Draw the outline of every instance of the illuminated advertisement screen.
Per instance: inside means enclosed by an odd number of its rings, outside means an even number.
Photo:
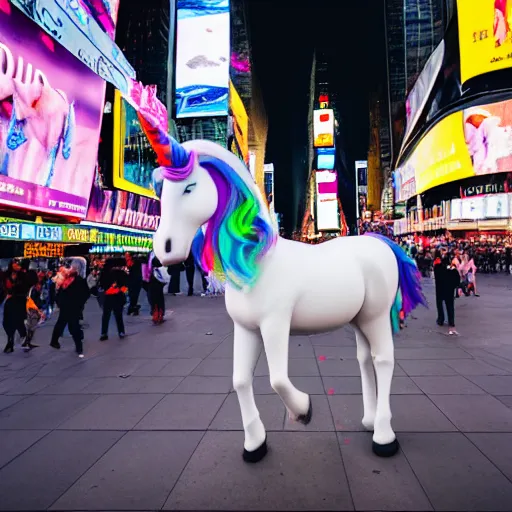
[[[229,101],[230,112],[233,118],[233,135],[236,140],[237,145],[240,151],[242,160],[247,164],[249,164],[249,143],[248,139],[249,125],[249,119],[243,102],[231,81],[230,80],[229,87],[230,94]]]
[[[316,171],[317,198],[316,199],[316,211],[317,231],[340,230],[338,203],[338,183],[336,171],[322,170]]]
[[[493,218],[497,219],[509,217],[509,194],[496,194],[494,195],[490,195],[485,197],[484,206],[484,212],[485,218]]]
[[[155,231],[158,227],[160,219],[160,201],[121,190],[104,190],[96,179],[91,190],[89,205],[87,213],[87,221],[105,224],[109,224],[126,227]]]
[[[0,54],[3,61],[3,72],[0,77],[0,204],[41,212],[85,218],[96,163],[105,89],[105,82],[15,8],[0,10]]]
[[[508,172],[512,169],[512,100],[470,108],[450,115],[439,122],[422,138],[405,164],[395,171],[395,181],[398,198],[405,199],[442,184],[471,177]],[[411,184],[415,185],[413,190]]]
[[[473,198],[466,198],[461,201],[461,218],[464,220],[476,220],[484,218],[484,197],[475,197]]]
[[[334,147],[334,114],[332,109],[320,109],[314,111],[313,119],[314,127],[314,147]]]
[[[228,115],[228,108],[230,48],[230,25],[229,0],[178,0],[176,62],[176,114],[177,118]]]
[[[317,148],[317,169],[322,170],[333,170],[335,166],[335,148]]]
[[[477,2],[470,0],[457,0],[458,21],[461,68],[461,78],[463,83],[472,78],[493,71],[508,68],[512,65],[512,35],[511,31],[512,13],[512,0],[481,0]]]
[[[142,129],[138,119],[137,112],[122,98],[120,93],[116,89],[114,104],[114,126],[113,173],[113,185],[117,188],[149,197],[156,198],[152,182],[152,172],[158,167],[157,156]]]
[[[109,36],[114,40],[115,32],[115,27],[117,19],[119,4],[119,0],[82,0],[98,23]]]

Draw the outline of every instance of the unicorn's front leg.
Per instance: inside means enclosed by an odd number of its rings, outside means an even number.
[[[309,395],[300,391],[291,383],[288,373],[288,356],[289,348],[290,318],[284,315],[275,316],[264,321],[261,326],[261,332],[263,339],[269,370],[271,386],[281,398],[291,418],[306,424],[310,422],[312,413],[311,403]]]
[[[234,360],[233,385],[238,397],[245,435],[243,458],[247,462],[258,462],[267,454],[266,435],[264,426],[260,418],[255,402],[253,388],[253,374],[261,349],[261,339],[259,333],[248,330],[236,323],[234,323]]]
[[[376,455],[383,457],[393,456],[399,450],[399,445],[391,425],[390,392],[394,368],[394,349],[391,324],[389,313],[384,314],[360,324],[360,329],[369,341],[374,360],[374,365],[377,382],[377,406],[374,426],[373,445],[373,450]]]

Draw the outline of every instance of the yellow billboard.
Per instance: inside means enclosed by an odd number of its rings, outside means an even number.
[[[489,72],[511,67],[512,63],[512,0],[457,0],[461,71],[461,79],[463,83],[472,78]]]
[[[113,186],[118,189],[153,198],[158,198],[153,188],[152,179],[153,170],[158,167],[157,157],[142,129],[138,120],[137,112],[122,97],[117,89],[115,95],[113,112],[114,116],[113,157]]]
[[[233,129],[235,138],[243,160],[247,165],[249,162],[249,145],[248,141],[249,119],[243,102],[231,81],[229,82],[229,103],[231,114],[233,117]]]
[[[450,115],[442,120],[429,131],[417,146],[408,162],[414,168],[416,183],[416,193],[418,194],[442,184],[470,177],[475,175],[473,167],[464,136],[464,112],[460,111]]]

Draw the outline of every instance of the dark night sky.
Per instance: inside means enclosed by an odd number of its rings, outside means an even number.
[[[307,137],[307,113],[311,62],[314,49],[325,51],[327,55],[331,87],[338,95],[337,108],[339,113],[340,135],[336,144],[344,153],[348,169],[338,169],[341,173],[346,172],[346,180],[352,180],[354,160],[367,158],[369,133],[369,114],[368,103],[370,91],[385,83],[385,52],[383,0],[339,0],[302,2],[295,6],[293,2],[249,0],[249,19],[254,67],[262,86],[269,123],[266,162],[274,162],[276,211],[284,214],[284,225],[287,230],[292,230],[303,211],[307,173],[306,159]],[[341,189],[340,194],[345,210],[355,209],[355,202],[348,204],[356,192]]]

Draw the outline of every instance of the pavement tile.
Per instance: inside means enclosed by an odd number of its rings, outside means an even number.
[[[169,394],[159,404],[136,425],[136,430],[206,430],[220,408],[226,397],[226,394]]]
[[[122,436],[122,432],[77,432],[53,431],[6,466],[0,472],[0,510],[20,511],[25,510],[46,510],[56,500],[93,464]]]
[[[357,359],[357,351],[356,346],[350,347],[324,346],[318,345],[314,345],[314,351],[317,358],[324,356],[327,359],[336,359],[340,360],[349,359]]]
[[[268,434],[269,452],[266,458],[256,465],[249,465],[242,462],[241,452],[243,444],[242,432],[215,432],[209,431],[202,440],[164,506],[164,510],[334,510],[354,510],[335,433],[301,432],[272,432]],[[310,471],[314,467],[323,469],[320,471]]]
[[[437,359],[441,360],[454,359],[471,359],[472,357],[470,354],[463,350],[458,348],[395,348],[395,360],[433,360]]]
[[[113,394],[111,395],[103,395],[62,424],[59,428],[69,430],[130,430],[162,399],[164,395],[156,394]]]
[[[457,372],[445,362],[441,361],[415,360],[401,360],[400,365],[407,375],[411,377],[422,376],[444,376],[457,375]]]
[[[98,396],[92,395],[32,395],[23,400],[0,412],[0,429],[25,429],[29,430],[52,429],[56,428],[62,423],[95,400]]]
[[[458,373],[464,376],[480,376],[503,375],[507,375],[507,371],[481,361],[468,359],[464,359],[460,360],[449,360],[445,363],[452,368]]]
[[[44,389],[50,385],[55,383],[56,379],[53,377],[34,377],[24,383],[13,387],[6,392],[6,395],[29,395],[34,394]]]
[[[285,415],[285,422],[284,429],[290,431],[301,431],[305,432],[307,431],[311,432],[315,431],[324,432],[334,431],[334,424],[328,400],[326,396],[312,395],[310,396],[313,413],[311,422],[307,425],[301,423],[290,419],[288,414]]]
[[[14,395],[0,395],[0,411],[4,409],[6,409],[11,406],[25,398],[24,396]]]
[[[469,376],[468,378],[477,385],[487,392],[493,395],[512,395],[512,376],[500,376],[496,375],[494,376]]]
[[[49,432],[48,430],[5,430],[1,432],[2,448],[0,451],[0,469],[31,446]]]
[[[182,358],[207,358],[216,348],[216,344],[203,345],[205,344],[196,343],[185,349],[177,354],[177,357]]]
[[[319,371],[317,363],[314,358],[307,359],[301,358],[289,359],[288,372],[290,377],[312,377],[319,376]]]
[[[432,506],[403,453],[400,451],[396,456],[389,458],[378,458],[371,452],[372,433],[338,433],[343,460],[356,510],[424,511],[432,510]]]
[[[183,379],[183,377],[152,377],[147,384],[142,387],[139,391],[139,393],[162,393],[167,394],[172,392],[180,383]]]
[[[177,376],[186,377],[201,363],[202,359],[198,358],[191,358],[187,359],[172,359],[159,373],[158,371],[158,376]]]
[[[299,341],[294,340],[294,338],[291,338],[289,346],[289,359],[302,358],[314,358],[314,352],[313,348],[311,344],[307,338],[302,339]]]
[[[159,374],[159,373],[167,364],[171,362],[171,359],[151,359],[147,360],[142,364],[133,372],[132,376],[141,377],[153,377]]]
[[[454,511],[510,511],[512,500],[512,485],[486,457],[461,433],[422,433],[420,434],[402,434],[400,438],[401,446],[411,466],[429,498],[435,510]]]
[[[453,376],[436,376],[412,377],[413,382],[426,394],[439,395],[463,395],[467,394],[472,395],[485,394],[482,388],[474,384],[462,376],[457,375]]]
[[[329,395],[338,394],[352,394],[361,395],[362,391],[360,377],[329,377],[325,376],[321,379],[323,380],[325,393]],[[391,394],[422,394],[422,392],[410,378],[405,376],[394,376],[392,382]]]
[[[309,394],[324,395],[324,389],[321,377],[318,376],[314,377],[301,377],[295,376],[290,378],[291,381],[296,388],[305,393]],[[269,376],[264,376],[262,377],[254,377],[253,384],[254,393],[257,394],[276,394],[275,393],[270,384]]]
[[[233,340],[228,339],[222,342],[213,352],[209,354],[208,359],[216,358],[233,358]],[[263,343],[262,346],[263,349]]]
[[[199,364],[191,373],[192,375],[229,377],[232,378],[233,372],[233,361],[229,359],[206,359]]]
[[[362,395],[334,395],[328,397],[328,399],[331,410],[335,428],[338,431],[364,431],[361,421],[363,416],[363,410]]]
[[[351,327],[346,327],[330,333],[315,335],[310,336],[310,341],[313,346],[353,347],[356,345],[355,338],[355,334]]]
[[[8,377],[0,382],[0,394],[5,394],[11,390],[15,390],[22,386],[28,382],[29,378],[12,377]]]
[[[356,377],[360,377],[360,370],[358,361],[353,359],[347,360],[342,360],[326,359],[318,362],[318,367],[322,376],[335,376]]]
[[[203,435],[203,432],[137,432],[133,431],[128,433],[97,462],[52,506],[51,510],[160,510]]]
[[[116,393],[124,394],[135,393],[137,392],[151,381],[151,377],[138,377],[130,376],[125,378],[119,377],[102,377],[93,379],[91,383],[81,390],[81,393],[102,394],[118,394]]]
[[[435,404],[453,423],[461,432],[512,432],[512,410],[492,396],[486,395],[433,395],[429,397]]]
[[[512,481],[512,459],[511,455],[512,437],[512,433],[471,433],[466,435],[488,459],[499,468],[502,473],[510,480]]]
[[[495,398],[499,399],[500,401],[509,407],[512,408],[512,396],[508,395],[506,396],[496,396]]]
[[[267,431],[281,431],[283,428],[286,410],[279,396],[275,395],[261,395],[255,396],[256,405],[259,411],[261,419]],[[218,411],[209,428],[211,430],[243,430],[242,420],[239,403],[236,393],[231,393],[224,402]]]
[[[51,395],[57,395],[68,394],[81,393],[88,385],[92,383],[94,379],[91,377],[71,377],[64,379],[55,379],[55,383],[49,386],[43,388],[38,394]]]
[[[198,393],[213,394],[228,394],[232,389],[232,377],[217,377],[190,375],[184,378],[182,382],[173,391],[173,393],[189,393],[194,394]]]

